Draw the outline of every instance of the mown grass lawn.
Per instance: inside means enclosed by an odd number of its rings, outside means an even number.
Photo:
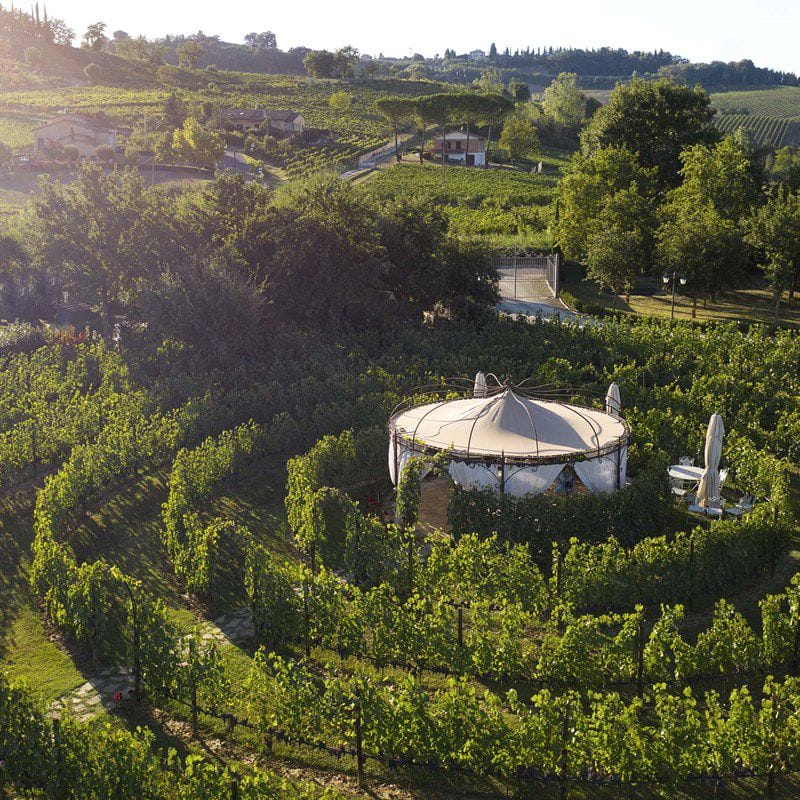
[[[741,320],[774,324],[774,303],[771,293],[761,280],[753,279],[747,287],[734,291],[721,292],[715,301],[697,302],[696,320]],[[632,293],[629,299],[620,296],[615,299],[614,295],[604,291],[593,281],[580,280],[562,283],[561,289],[579,300],[585,306],[612,309],[648,316],[665,318],[671,315],[672,295],[668,292]],[[784,294],[780,309],[779,324],[792,327],[800,327],[800,296],[796,295],[791,303]],[[676,293],[674,315],[676,319],[692,319],[693,299]]]

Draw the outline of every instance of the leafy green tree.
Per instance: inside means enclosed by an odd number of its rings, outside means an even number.
[[[335,51],[333,58],[333,71],[336,76],[340,78],[349,78],[354,75],[355,67],[359,60],[359,52],[353,47],[348,45]]]
[[[175,253],[175,242],[170,225],[165,223],[169,216],[152,195],[146,192],[141,178],[132,171],[106,173],[99,165],[83,162],[74,183],[65,184],[52,180],[43,182],[40,190],[32,199],[23,221],[39,263],[58,272],[59,278],[75,297],[93,304],[98,308],[106,333],[110,335],[115,304],[127,298],[137,282]]]
[[[90,85],[97,85],[102,80],[102,68],[96,63],[92,62],[85,66],[83,71],[87,80]]]
[[[539,153],[540,145],[536,127],[530,120],[518,115],[513,115],[506,119],[499,141],[500,147],[507,152],[512,161],[520,159],[529,159]]]
[[[276,35],[270,31],[258,33],[252,32],[245,35],[244,41],[256,50],[269,49],[277,49],[277,43]]]
[[[329,98],[329,108],[335,112],[344,113],[351,109],[353,100],[352,94],[344,91],[338,91],[331,94]]]
[[[513,113],[515,103],[501,93],[485,95],[480,113],[478,119],[480,123],[487,126],[487,164],[488,166],[489,152],[492,139],[493,130],[500,126],[509,114]]]
[[[754,154],[731,136],[727,136],[715,145],[700,144],[689,147],[681,153],[682,168],[680,172],[683,182],[672,192],[672,196],[688,203],[702,204],[709,203],[726,219],[736,221],[746,214],[758,198],[760,186],[756,179],[757,173],[753,162]]]
[[[24,59],[27,64],[37,70],[39,69],[42,63],[42,51],[35,47],[27,47],[24,52]]]
[[[633,183],[629,188],[620,190],[608,198],[587,239],[587,273],[590,278],[612,290],[615,294],[614,305],[618,294],[629,295],[637,278],[652,267],[655,227],[654,209],[651,199],[642,195]]]
[[[386,254],[382,246],[374,207],[349,184],[332,175],[320,175],[305,181],[283,187],[277,192],[268,213],[251,220],[241,242],[241,251],[253,284],[262,287],[267,305],[265,313],[269,321],[287,321],[319,327],[363,323],[380,297],[376,291],[386,267]]]
[[[437,93],[420,97],[417,104],[422,118],[437,125],[442,139],[441,163],[444,170],[446,164],[446,159],[444,142],[447,126],[453,123],[458,105],[458,100],[456,95],[449,93]]]
[[[503,94],[505,87],[501,71],[496,67],[493,66],[484,71],[482,75],[472,83],[482,94]]]
[[[375,105],[380,114],[392,124],[394,136],[396,161],[400,162],[399,133],[399,128],[402,123],[408,120],[413,116],[415,108],[415,101],[411,98],[399,96],[383,96],[376,99]]]
[[[321,78],[329,78],[334,76],[335,58],[334,53],[326,50],[312,50],[303,58],[303,64],[308,74],[314,77]]]
[[[746,232],[745,239],[757,251],[760,263],[769,281],[773,294],[775,305],[775,321],[779,318],[781,295],[788,288],[790,292],[790,299],[797,285],[800,274],[800,199],[797,194],[789,194],[780,187],[771,192],[765,204],[754,209],[745,224]]]
[[[711,106],[709,94],[700,87],[688,88],[671,79],[660,79],[656,81],[635,78],[628,83],[618,84],[611,94],[607,104],[598,109],[581,135],[582,149],[585,156],[605,147],[622,147],[637,155],[643,167],[657,167],[660,187],[676,186],[680,180],[680,155],[686,148],[696,144],[711,144],[721,138],[713,123],[714,110]]]
[[[212,171],[219,163],[225,151],[225,142],[219,134],[202,126],[196,119],[189,117],[185,121],[182,127],[174,131],[172,141],[172,150],[181,163],[195,165]]]
[[[164,126],[167,130],[171,131],[182,126],[189,115],[188,107],[182,98],[174,92],[171,92],[164,103],[163,112],[163,120]]]
[[[97,51],[101,50],[106,40],[105,33],[106,27],[106,23],[100,22],[89,25],[83,36],[83,40],[86,46],[91,49]]]
[[[746,267],[747,255],[741,231],[737,224],[723,217],[710,202],[697,206],[689,199],[678,195],[673,197],[661,211],[662,221],[657,232],[657,249],[660,263],[668,273],[675,272],[688,280],[683,291],[693,299],[692,316],[696,315],[697,298],[714,298],[721,290],[734,286]]]
[[[655,195],[656,168],[646,169],[641,166],[632,152],[624,148],[610,147],[600,149],[590,157],[576,154],[559,184],[556,193],[558,216],[555,232],[556,241],[567,258],[578,259],[584,258],[588,251],[589,236],[603,225],[603,214],[609,202],[618,192],[633,190],[651,206]]]
[[[485,96],[477,93],[469,92],[459,93],[455,98],[453,112],[454,118],[458,118],[465,124],[466,130],[466,152],[469,153],[472,129],[473,126],[482,115],[486,106],[486,100]]]
[[[179,65],[192,69],[196,69],[205,51],[205,47],[201,40],[193,39],[189,39],[182,43],[176,50]]]
[[[520,103],[528,102],[531,98],[531,93],[528,84],[520,81],[513,80],[509,83],[508,90],[511,97],[515,102]]]
[[[578,128],[586,120],[586,97],[577,86],[577,75],[573,73],[560,73],[545,90],[542,101],[542,109],[547,119],[567,127]]]
[[[770,165],[770,178],[774,181],[779,182],[789,190],[794,191],[800,190],[800,149],[792,147],[785,147],[776,151],[774,158]]]

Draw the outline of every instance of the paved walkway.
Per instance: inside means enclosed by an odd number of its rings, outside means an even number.
[[[55,700],[50,706],[50,714],[57,717],[67,708],[79,721],[86,721],[114,708],[132,697],[134,682],[133,677],[129,671],[123,669],[102,671],[88,679],[85,683]],[[204,641],[214,641],[220,645],[236,644],[251,639],[253,635],[249,609],[245,607],[229,613],[212,622],[206,621],[199,625]]]

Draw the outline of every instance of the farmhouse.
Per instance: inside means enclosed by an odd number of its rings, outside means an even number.
[[[227,130],[233,130],[247,132],[258,129],[265,125],[267,118],[267,112],[262,109],[237,109],[231,108],[222,110],[220,116],[221,126]]]
[[[98,147],[107,147],[116,149],[118,131],[91,118],[72,114],[63,114],[34,129],[34,158],[41,161],[57,157],[62,148],[69,146],[76,148],[81,159],[96,160]]]
[[[434,138],[434,154],[440,158],[444,147],[445,156],[449,162],[458,162],[470,166],[485,166],[485,148],[486,138],[474,133],[469,133],[468,151],[467,147],[467,133],[463,131],[454,131]]]
[[[296,112],[287,110],[266,111],[268,128],[272,132],[277,132],[286,135],[302,132],[305,127],[305,121],[302,115]]]

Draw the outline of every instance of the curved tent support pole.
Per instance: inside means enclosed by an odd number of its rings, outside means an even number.
[[[394,468],[395,488],[399,487],[399,482],[400,478],[398,470],[399,470],[399,443],[396,428],[393,433],[393,452]]]
[[[621,471],[621,451],[622,447],[620,442],[617,447],[616,455],[617,459],[617,475],[616,486],[617,490],[621,489],[622,480]]]
[[[499,485],[501,494],[505,494],[506,472],[505,455],[504,457],[504,450],[501,454],[501,459],[499,469]]]

